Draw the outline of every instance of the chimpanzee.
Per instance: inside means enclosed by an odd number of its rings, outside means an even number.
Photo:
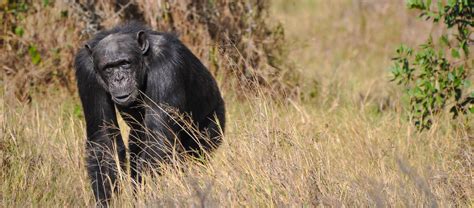
[[[133,21],[99,33],[81,48],[75,58],[75,63],[77,83],[86,121],[87,138],[86,147],[88,172],[96,199],[102,205],[106,204],[113,191],[119,169],[125,170],[126,164],[126,147],[121,137],[116,117],[116,110],[120,113],[131,130],[129,135],[130,171],[131,176],[138,184],[141,180],[141,172],[169,159],[171,152],[170,148],[176,147],[182,154],[190,153],[197,157],[204,151],[211,151],[220,144],[225,124],[225,109],[224,102],[215,80],[207,69],[193,53],[176,37],[172,34],[154,31],[143,25]],[[192,129],[206,136],[196,136]],[[182,115],[185,119],[179,119],[175,114]],[[119,166],[114,160],[118,154]]]

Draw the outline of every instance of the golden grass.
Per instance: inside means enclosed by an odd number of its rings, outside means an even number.
[[[401,5],[391,1],[358,4],[359,1],[336,0],[332,2],[303,0],[293,3],[277,0],[273,8],[276,18],[282,20],[286,29],[290,57],[304,76],[301,81],[302,97],[277,101],[268,96],[251,94],[243,97],[236,95],[237,85],[223,90],[227,108],[227,131],[222,145],[205,164],[190,161],[166,166],[163,176],[146,178],[147,184],[134,196],[125,176],[122,180],[124,186],[123,191],[111,201],[117,207],[180,206],[234,207],[239,206],[261,207],[342,206],[417,206],[473,206],[472,166],[473,161],[473,124],[450,120],[444,116],[437,118],[432,130],[421,133],[416,132],[403,113],[399,89],[389,83],[387,69],[393,48],[400,42],[419,43],[431,30],[422,23],[412,20]],[[75,207],[92,206],[94,202],[84,164],[85,131],[77,96],[59,92],[52,92],[47,95],[34,97],[32,104],[10,104],[1,106],[0,163],[0,204],[4,207]],[[365,22],[354,13],[361,4],[365,9]],[[409,27],[405,21],[413,21]]]
[[[260,97],[250,97],[243,102],[228,95],[228,130],[223,144],[208,163],[203,164],[189,162],[166,166],[163,177],[147,178],[147,182],[135,199],[125,177],[122,181],[125,185],[124,192],[111,202],[118,206],[130,207],[134,205],[197,206],[204,204],[208,206],[294,206],[323,204],[328,206],[351,205],[372,205],[423,206],[435,204],[441,206],[470,204],[472,199],[472,140],[463,126],[454,129],[448,120],[441,120],[430,132],[418,133],[398,113],[389,112],[378,115],[369,115],[365,112],[350,106],[338,107],[331,111],[292,101],[277,103],[269,99]],[[2,205],[6,207],[31,206],[91,206],[93,199],[84,167],[84,124],[74,113],[73,103],[66,96],[52,101],[41,101],[32,105],[4,109],[6,117],[3,127],[1,163]]]

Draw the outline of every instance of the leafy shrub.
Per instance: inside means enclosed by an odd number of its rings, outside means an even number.
[[[76,46],[80,41],[80,22],[68,17],[65,13],[69,9],[65,1],[37,1],[20,0],[16,1],[3,1],[0,5],[0,21],[2,26],[0,30],[1,35],[0,42],[0,66],[1,81],[4,87],[0,93],[4,93],[7,102],[13,101],[17,99],[21,101],[31,101],[31,94],[57,88],[66,89],[72,92],[75,88],[72,65],[74,52],[77,50]]]
[[[411,117],[419,130],[428,129],[432,126],[432,116],[439,113],[444,109],[448,108],[453,115],[453,117],[457,117],[460,113],[465,114],[474,113],[474,91],[469,92],[467,91],[472,90],[470,77],[472,74],[473,61],[470,55],[470,50],[469,46],[473,44],[472,33],[474,10],[474,2],[469,0],[448,0],[446,4],[439,0],[436,5],[432,5],[431,0],[410,0],[407,2],[409,9],[417,9],[421,11],[420,17],[430,20],[434,23],[442,22],[448,29],[438,39],[438,43],[434,43],[432,36],[416,50],[404,45],[401,46],[397,49],[392,68],[393,80],[398,84],[406,87],[406,94],[409,96]]]
[[[6,94],[13,95],[21,100],[29,100],[32,92],[40,92],[49,87],[60,87],[75,91],[72,61],[74,54],[84,41],[100,29],[111,27],[116,24],[133,19],[144,21],[154,29],[176,33],[206,65],[214,75],[221,77],[225,86],[231,80],[248,89],[255,85],[266,86],[272,91],[286,92],[290,87],[293,71],[288,71],[288,67],[285,63],[284,36],[282,27],[277,23],[270,24],[268,12],[269,0],[241,0],[233,1],[223,0],[215,1],[199,0],[193,1],[189,0],[177,1],[170,0],[152,1],[139,0],[97,1],[82,0],[68,1],[10,1],[0,4],[3,36],[0,42],[0,61],[3,66],[0,70],[7,83]]]

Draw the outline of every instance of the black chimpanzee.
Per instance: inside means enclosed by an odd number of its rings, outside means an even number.
[[[121,169],[125,168],[126,148],[117,127],[116,108],[120,113],[126,122],[131,128],[129,137],[130,171],[133,180],[141,181],[140,173],[151,165],[165,162],[170,155],[170,148],[179,144],[181,152],[199,155],[203,151],[210,151],[220,144],[225,122],[225,110],[224,103],[214,78],[196,56],[173,35],[154,31],[138,23],[128,23],[99,33],[86,44],[78,53],[75,60],[77,83],[86,121],[87,131],[87,166],[95,196],[99,203],[106,204],[111,194],[119,169],[113,157],[117,153]],[[196,137],[183,123],[173,116],[172,111],[183,115],[191,121],[191,126],[207,136]]]

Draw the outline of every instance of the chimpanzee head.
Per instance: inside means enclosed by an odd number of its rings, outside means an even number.
[[[122,106],[127,106],[136,100],[145,81],[144,79],[146,71],[143,59],[149,48],[149,44],[146,35],[143,31],[141,31],[135,34],[125,33],[127,34],[112,34],[99,41],[93,49],[88,45],[85,46],[90,54],[94,64],[94,68],[98,74],[97,78],[99,82],[110,94],[115,103]]]

